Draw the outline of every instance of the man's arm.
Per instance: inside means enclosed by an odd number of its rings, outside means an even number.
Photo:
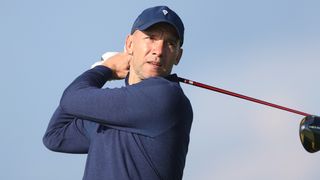
[[[121,129],[152,136],[156,135],[173,126],[179,118],[183,108],[182,97],[183,93],[178,84],[159,77],[155,78],[150,78],[139,83],[121,88],[109,89],[110,88],[102,89],[101,88],[107,80],[116,79],[114,75],[115,71],[110,68],[103,66],[99,66],[87,71],[78,77],[65,91],[61,99],[60,104],[64,111],[77,117],[97,122],[113,128]]]
[[[60,106],[59,106],[54,113],[50,121],[47,129],[43,138],[43,142],[45,146],[49,149],[53,151],[59,152],[76,153],[87,153],[89,146],[89,129],[94,127],[94,124],[92,122],[81,120],[64,112],[63,111]]]

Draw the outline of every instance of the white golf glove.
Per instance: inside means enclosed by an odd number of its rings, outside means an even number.
[[[120,52],[106,52],[101,56],[101,60],[96,62],[92,65],[91,64],[91,68],[95,68],[94,67],[102,64],[103,62],[104,61],[113,56],[119,53]]]

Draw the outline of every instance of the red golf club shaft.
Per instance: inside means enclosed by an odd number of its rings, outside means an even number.
[[[224,94],[247,100],[250,101],[261,104],[276,108],[290,112],[301,115],[306,116],[312,115],[311,114],[303,112],[289,108],[275,104],[271,103],[261,100],[247,96],[236,93],[219,88],[211,86],[194,81],[179,77],[179,81],[184,83],[192,85],[203,88],[214,91]]]

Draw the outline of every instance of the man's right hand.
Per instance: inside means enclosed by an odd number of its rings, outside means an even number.
[[[129,71],[129,67],[130,60],[132,56],[125,52],[121,52],[108,58],[103,61],[101,65],[105,66],[109,68],[113,71],[113,79],[124,79],[127,75]]]

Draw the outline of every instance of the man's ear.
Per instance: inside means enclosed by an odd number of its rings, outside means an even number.
[[[183,49],[181,48],[180,48],[175,62],[174,64],[177,65],[179,64],[181,58],[183,53]]]
[[[131,55],[132,55],[133,51],[133,45],[132,47],[133,41],[133,36],[132,35],[128,35],[126,39],[125,49],[125,53],[126,52]]]

